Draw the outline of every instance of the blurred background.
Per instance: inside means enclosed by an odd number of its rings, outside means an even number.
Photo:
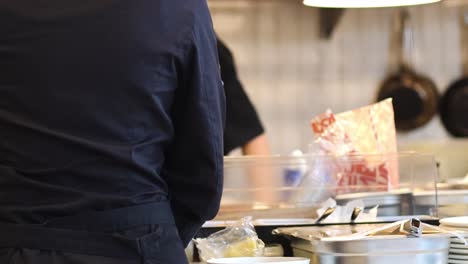
[[[208,0],[217,33],[232,50],[244,88],[256,107],[266,129],[273,153],[282,154],[290,153],[294,148],[306,151],[314,137],[308,121],[329,108],[336,113],[367,105],[375,102],[379,87],[389,72],[389,49],[393,18],[398,8],[347,9],[336,19],[324,22],[323,17],[333,18],[335,14],[321,8],[307,7],[299,0]],[[416,71],[433,80],[442,95],[448,86],[462,75],[459,13],[468,1],[447,0],[438,3],[407,8],[411,18],[409,24],[412,36],[410,46],[405,52],[406,59]],[[443,176],[463,177],[468,171],[468,141],[462,138],[456,139],[451,136],[441,122],[438,114],[430,122],[420,128],[398,133],[399,150],[413,149],[433,153],[445,163],[441,168]]]

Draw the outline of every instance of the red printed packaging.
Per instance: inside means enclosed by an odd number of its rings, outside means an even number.
[[[370,190],[385,190],[391,187],[398,186],[398,168],[396,136],[393,108],[391,98],[379,103],[335,115],[329,110],[311,120],[311,126],[315,136],[315,142],[321,154],[332,155],[338,157],[330,169],[334,170],[335,180],[341,189],[346,191],[361,190],[368,186]]]

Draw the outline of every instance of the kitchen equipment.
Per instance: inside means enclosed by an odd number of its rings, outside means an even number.
[[[445,234],[438,234],[429,232],[422,235],[418,238],[412,238],[407,236],[393,233],[394,228],[384,229],[383,225],[346,225],[342,226],[312,227],[282,229],[276,232],[291,236],[291,245],[295,256],[306,257],[311,258],[311,263],[326,264],[365,264],[369,263],[390,264],[398,263],[402,264],[409,263],[407,264],[447,263],[450,240],[450,236]],[[357,234],[367,233],[370,235],[357,238],[351,238]],[[378,230],[383,229],[380,231],[376,231],[377,235],[372,235],[373,230]]]
[[[455,81],[448,87],[441,100],[440,105],[440,114],[442,122],[451,135],[458,137],[468,137],[468,117],[466,114],[468,111],[468,49],[468,11],[466,8],[460,10],[460,37],[461,41],[460,46],[461,48],[462,70],[463,77]]]
[[[468,262],[468,258],[463,256],[458,257],[458,259],[456,258],[452,258],[452,255],[450,255],[449,256],[449,262],[447,263],[452,264],[450,263],[459,264],[467,264]],[[454,254],[456,255],[453,255],[454,256],[456,257],[458,255]]]
[[[447,263],[449,246],[449,242],[447,236],[434,236],[432,237],[427,237],[418,243],[415,238],[389,238],[375,239],[371,241],[358,242],[354,241],[320,244],[315,247],[311,244],[297,241],[292,244],[294,255],[297,256],[308,257],[312,259],[312,263],[329,264],[371,264],[375,263],[384,264],[392,264],[396,263],[403,264],[408,264]],[[356,251],[347,250],[354,247]],[[327,253],[321,250],[329,250]]]
[[[365,209],[368,210],[378,205],[378,216],[387,216],[408,215],[412,214],[412,194],[410,190],[406,189],[397,190],[386,192],[373,192],[357,193],[345,194],[336,196],[336,200],[339,205],[343,205],[353,200],[362,200],[365,205]]]
[[[328,207],[325,211],[315,222],[315,224],[319,224],[320,222],[324,220],[329,216],[335,212],[336,208],[337,207]]]
[[[464,260],[453,259],[449,259],[448,264],[468,264],[468,261]]]
[[[438,209],[437,209],[439,217],[452,217],[464,215],[468,215],[468,190],[439,190],[437,193],[437,199]],[[435,197],[433,191],[419,191],[414,193],[413,194],[414,200],[414,204],[416,209],[415,213],[417,214],[420,212],[427,212],[429,209],[429,207],[434,207],[434,199]]]
[[[388,98],[393,98],[393,103],[395,115],[395,123],[397,130],[406,131],[420,127],[428,123],[437,112],[438,108],[439,95],[436,86],[432,80],[425,76],[416,72],[405,59],[403,52],[405,47],[412,44],[408,38],[411,32],[408,26],[409,18],[409,13],[404,8],[398,12],[394,22],[394,30],[391,41],[390,58],[390,68],[393,73],[384,80],[379,89],[377,96],[378,101]]]
[[[284,252],[284,256],[293,256],[293,252],[290,244],[290,240],[283,236],[275,235],[272,233],[274,229],[289,227],[301,227],[314,226],[315,221],[312,219],[258,219],[253,221],[254,226],[259,238],[267,244],[281,244]],[[427,224],[435,225],[439,225],[439,219],[429,216],[420,215],[416,216],[403,216],[381,217],[377,218],[376,221],[358,220],[353,223],[353,226],[369,224],[386,224],[407,219],[410,217],[416,218]],[[208,221],[197,234],[197,238],[204,238],[214,233],[223,229],[228,226],[232,226],[235,222],[227,221]],[[347,225],[350,223],[321,223],[320,226],[343,225]]]
[[[404,229],[409,232],[411,237],[421,237],[423,229],[422,231],[421,221],[418,219],[412,218],[411,220],[405,223]]]
[[[462,241],[458,238],[452,236],[451,243],[449,253],[449,263],[453,262],[462,263],[468,264],[468,246]],[[468,216],[463,216],[459,217],[445,218],[440,220],[441,228],[460,231],[466,231],[462,236],[468,239]]]
[[[468,251],[468,246],[465,245],[460,243],[451,243],[451,248],[458,249],[467,249]]]
[[[431,215],[431,209],[435,206],[435,202],[428,204],[427,211],[412,212],[411,199],[411,193],[415,187],[425,188],[430,183],[436,181],[437,173],[436,163],[433,156],[412,152],[343,156],[307,154],[300,157],[290,155],[284,156],[268,156],[228,157],[224,158],[224,171],[225,181],[220,210],[214,221],[235,221],[250,214],[254,220],[259,219],[263,220],[292,218],[297,219],[315,219],[319,217],[317,210],[323,207],[323,202],[330,198],[336,199],[339,205],[345,205],[349,200],[362,199],[367,210],[379,204],[379,216],[417,215]],[[333,179],[338,177],[333,174],[341,174],[346,173],[357,164],[362,164],[362,160],[366,160],[369,167],[377,168],[384,161],[390,161],[398,166],[399,184],[384,187],[380,184],[363,185],[359,184],[340,186]],[[304,173],[302,177],[312,177],[316,180],[301,181],[297,186],[291,186],[284,182],[284,176],[288,169],[301,166],[309,173]],[[337,168],[333,170],[326,169],[331,167]],[[434,191],[431,197],[434,202]],[[431,188],[436,188],[434,183]]]
[[[438,171],[439,169],[439,181],[442,181],[446,182],[456,178],[461,179],[468,173],[468,157],[467,153],[468,147],[468,138],[447,138],[445,139],[425,139],[413,140],[406,142],[400,142],[397,148],[401,151],[413,150],[419,153],[433,153],[435,158],[439,164]]]
[[[293,257],[250,257],[248,258],[228,258],[216,259],[208,260],[207,263],[210,264],[256,264],[260,263],[281,264],[309,264],[310,260],[305,258]]]
[[[437,186],[439,190],[468,190],[468,182],[458,182],[460,183],[453,182],[449,182],[447,183],[438,183]]]
[[[254,219],[303,218],[315,219],[319,216],[315,213],[323,199],[329,198],[328,190],[331,189],[326,182],[318,182],[305,186],[299,186],[285,180],[285,177],[294,169],[302,172],[295,175],[297,182],[304,182],[302,178],[306,175],[305,171],[308,171],[312,166],[309,161],[311,156],[286,155],[284,156],[257,156],[225,157],[224,162],[224,187],[220,211],[214,220],[236,220],[250,214]],[[307,195],[312,192],[315,195]],[[324,158],[326,164],[328,159]]]
[[[450,245],[449,256],[449,263],[457,263],[468,264],[468,245],[466,245],[458,239],[453,237]],[[468,239],[468,231],[465,236],[465,239]]]
[[[353,223],[357,218],[363,210],[363,208],[357,207],[355,209],[354,207],[351,217],[350,222]]]
[[[214,220],[223,223],[231,221],[236,221],[247,215],[251,215],[255,221],[259,219],[270,226],[285,223],[271,223],[278,219],[300,219],[299,222],[306,224],[314,224],[313,220],[318,218],[317,210],[323,207],[323,198],[334,198],[341,206],[354,199],[362,199],[367,210],[376,205],[380,206],[378,216],[421,215],[432,215],[432,210],[436,205],[435,192],[428,194],[427,198],[432,201],[425,206],[425,210],[413,211],[411,193],[416,188],[426,188],[429,183],[433,182],[432,188],[434,188],[437,175],[437,167],[433,156],[412,152],[403,152],[399,153],[375,154],[340,157],[341,156],[307,154],[299,158],[291,155],[281,156],[225,157],[224,162],[224,171],[225,181],[220,211]],[[340,164],[339,168],[347,169],[365,159],[373,167],[385,160],[397,160],[400,182],[396,185],[391,185],[388,192],[382,192],[382,185],[354,185],[343,188],[339,186],[332,180],[333,176],[326,168]],[[291,168],[305,165],[306,175],[319,176],[330,181],[317,181],[317,184],[310,184],[294,186],[287,185],[284,181],[285,172]],[[285,220],[289,225],[298,224],[296,220]],[[349,212],[346,221],[348,221],[354,205]],[[342,173],[345,171],[335,170],[332,173]],[[261,186],[257,181],[267,184]],[[298,194],[306,194],[302,196],[298,199]],[[360,194],[349,193],[359,191]],[[269,227],[263,229],[266,233]],[[265,241],[270,244],[275,241]]]

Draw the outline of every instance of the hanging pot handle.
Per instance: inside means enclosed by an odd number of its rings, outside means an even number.
[[[468,46],[467,48],[468,40],[468,9],[464,8],[460,10],[460,16],[459,21],[460,25],[460,47],[462,67],[462,72],[463,76],[468,76]]]
[[[409,64],[405,56],[405,50],[408,51],[412,46],[412,32],[408,26],[410,17],[407,9],[402,8],[404,9],[400,9],[395,13],[392,25],[392,33],[390,41],[390,48],[389,57],[388,61],[390,62],[389,68],[390,72],[396,72],[401,70],[410,68]]]

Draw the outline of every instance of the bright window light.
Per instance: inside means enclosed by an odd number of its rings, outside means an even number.
[[[442,0],[303,0],[304,5],[317,7],[336,8],[366,8],[385,7],[408,6],[424,4],[433,3],[441,1]]]

